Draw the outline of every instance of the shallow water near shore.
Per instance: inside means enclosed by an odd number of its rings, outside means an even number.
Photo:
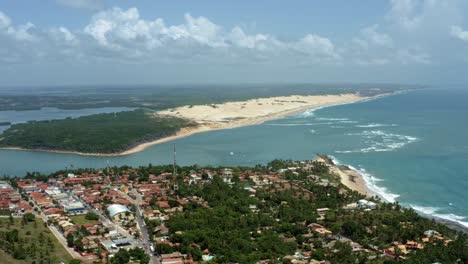
[[[466,164],[468,160],[468,124],[465,120],[468,115],[468,90],[454,89],[432,89],[406,93],[358,103],[324,108],[316,111],[308,111],[285,118],[247,127],[207,132],[150,147],[141,152],[125,156],[103,157],[53,153],[7,150],[0,150],[0,174],[23,176],[26,171],[50,172],[68,167],[104,167],[108,165],[139,165],[172,163],[172,151],[174,142],[177,148],[177,162],[182,165],[196,164],[205,165],[248,165],[263,164],[276,158],[300,160],[313,158],[315,153],[323,153],[331,155],[344,164],[348,164],[361,171],[371,190],[390,201],[397,201],[406,206],[411,206],[424,213],[441,217],[468,226],[468,168]]]

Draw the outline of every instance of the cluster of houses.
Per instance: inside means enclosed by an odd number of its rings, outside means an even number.
[[[150,174],[142,181],[134,181],[138,171],[132,168],[119,175],[109,176],[101,172],[91,173],[84,173],[77,175],[70,173],[51,178],[44,182],[25,179],[16,181],[17,189],[6,182],[0,182],[0,205],[2,210],[8,210],[17,214],[33,212],[42,217],[65,238],[72,234],[86,230],[86,235],[80,236],[82,247],[79,253],[85,256],[113,256],[120,248],[127,249],[141,245],[141,229],[136,218],[134,207],[135,200],[141,208],[141,217],[155,223],[149,231],[154,244],[164,244],[171,247],[179,246],[168,237],[169,230],[165,223],[175,214],[184,210],[184,205],[191,203],[208,208],[208,203],[198,196],[179,197],[178,187],[173,180],[173,173]],[[218,170],[201,169],[192,171],[182,178],[188,186],[209,183],[218,175],[226,184],[233,184],[236,180],[245,183],[244,189],[254,198],[260,189],[264,188],[272,191],[276,188],[287,188],[296,189],[306,194],[311,192],[299,184],[284,179],[286,174],[298,175],[311,170],[313,162],[299,162],[288,167],[269,174],[256,173],[250,170],[238,171],[229,168]],[[348,238],[334,234],[323,225],[330,208],[318,208],[316,223],[303,224],[307,230],[301,248],[307,249],[285,257],[292,263],[329,263],[325,261],[314,260],[311,256],[314,246],[313,239],[320,238],[323,248],[333,249],[337,242],[348,243],[354,252],[369,251],[369,250]],[[424,244],[436,240],[444,239],[438,232],[429,230],[421,242],[408,241],[404,244],[396,242],[392,247],[385,249],[383,253],[394,254],[405,254],[410,251],[424,248]],[[160,254],[160,263],[166,264],[193,263],[192,257],[174,251],[172,254]],[[362,199],[343,207],[343,209],[368,211],[377,209],[377,203]],[[337,183],[309,173],[306,182],[324,186],[337,186]],[[76,220],[78,216],[83,216],[90,212],[99,215],[97,220],[80,222]],[[207,262],[217,257],[207,249],[201,249],[203,253],[202,259]],[[255,213],[260,213],[256,205],[252,205],[248,208]],[[283,237],[286,240],[296,238]]]
[[[0,181],[0,210],[4,212],[11,212],[15,215],[21,215],[25,213],[32,213],[33,209],[32,205],[21,196],[17,189],[13,188],[9,183],[4,181]]]
[[[64,239],[85,229],[85,234],[80,234],[82,247],[74,249],[89,260],[99,255],[110,256],[121,248],[130,248],[136,246],[133,235],[139,231],[133,220],[133,213],[126,207],[132,203],[122,194],[110,187],[110,181],[109,177],[86,173],[82,175],[67,174],[69,175],[62,175],[57,178],[51,178],[46,182],[37,181],[29,179],[16,180],[17,190],[5,182],[0,183],[0,196],[10,211],[18,215],[24,213],[32,212],[43,218],[50,226],[60,232]],[[103,223],[101,219],[85,220],[85,215],[90,212],[109,218],[109,223]],[[120,225],[131,221],[132,225]]]

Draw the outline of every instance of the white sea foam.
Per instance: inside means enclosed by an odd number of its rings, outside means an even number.
[[[363,128],[367,128],[384,127],[394,127],[399,125],[395,124],[387,124],[373,123],[369,123],[371,124],[361,125],[356,125],[356,127]]]
[[[460,216],[453,214],[434,214],[435,217],[447,220],[458,223],[459,224],[463,226],[468,228],[468,222],[466,217]],[[464,220],[466,221],[463,221]]]
[[[316,134],[317,133],[316,130],[312,129],[310,129],[309,132],[313,134]]]
[[[369,173],[361,166],[358,168],[352,167],[354,166],[346,165],[350,168],[354,170],[359,172],[362,176],[365,182],[368,189],[372,192],[380,197],[384,200],[388,202],[394,203],[400,195],[392,193],[386,188],[379,185],[378,183],[383,181],[383,180],[374,176]],[[408,204],[406,205],[421,213],[424,215],[442,219],[453,222],[468,228],[468,217],[458,215],[451,213],[440,213],[440,211],[444,209],[439,207],[422,206],[414,204]],[[339,160],[332,156],[330,156],[335,164],[339,165],[341,164]]]
[[[371,131],[365,131],[358,133],[348,133],[345,135],[352,136],[361,136],[369,146],[360,149],[348,150],[340,150],[334,152],[338,153],[358,153],[381,152],[387,152],[402,148],[408,144],[418,141],[419,139],[415,137],[404,135],[389,133],[379,130],[375,130]]]
[[[349,119],[347,118],[331,118],[320,117],[316,118],[317,120],[324,121],[349,121]]]
[[[427,215],[432,215],[436,213],[436,212],[441,209],[437,207],[430,207],[422,206],[411,204],[409,204],[410,207],[417,211]]]
[[[311,126],[316,124],[312,123],[274,123],[272,124],[266,124],[264,125],[273,126]]]
[[[314,112],[318,110],[324,108],[322,107],[318,107],[320,108],[315,108],[307,110],[303,112],[297,114],[292,117],[294,117],[298,118],[311,117],[315,116],[315,113]]]
[[[413,204],[409,204],[410,207],[419,212],[425,215],[430,216],[446,220],[457,223],[465,227],[468,227],[468,221],[467,217],[456,215],[452,213],[444,214],[445,213],[440,213],[440,210],[442,210],[442,208],[434,207],[422,206]]]
[[[370,98],[360,100],[356,102],[348,102],[330,105],[328,106],[323,106],[307,110],[303,112],[296,114],[290,117],[296,118],[311,117],[315,116],[315,111],[325,108],[330,107],[342,105],[353,104],[362,103],[371,101],[383,98],[389,96],[396,95],[394,94],[399,94],[399,92],[397,92],[393,93],[375,96]]]
[[[361,174],[365,182],[368,189],[373,193],[380,197],[384,200],[388,202],[394,203],[396,200],[400,195],[392,193],[386,188],[378,185],[378,182],[382,182],[383,180],[374,176],[366,171],[361,165],[359,168],[352,167],[354,166],[346,165],[350,168],[356,171],[360,174]],[[339,160],[332,156],[330,156],[335,164],[339,165],[340,164],[341,164]]]
[[[317,123],[268,123],[263,125],[272,126],[306,126],[323,125],[330,125],[335,123],[329,122],[319,122]]]
[[[359,123],[357,121],[347,120],[340,120],[342,121],[338,121],[338,123],[353,124]]]

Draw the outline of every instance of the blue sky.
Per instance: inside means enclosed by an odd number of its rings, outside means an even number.
[[[202,0],[194,1],[174,0],[168,1],[148,0],[144,1],[68,0],[4,0],[0,5],[0,86],[33,85],[126,84],[201,83],[294,82],[352,82],[421,83],[428,84],[467,83],[468,77],[465,71],[468,65],[468,2],[460,0],[404,0],[322,1],[300,0],[294,1],[266,0],[249,1],[237,0],[228,1]]]

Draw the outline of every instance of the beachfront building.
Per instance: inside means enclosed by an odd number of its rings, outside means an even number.
[[[123,220],[132,220],[134,219],[134,215],[133,214],[125,205],[117,204],[112,204],[107,208],[110,218],[116,221]]]
[[[358,201],[358,204],[357,202],[358,207],[362,208],[369,209],[373,210],[377,208],[377,204],[371,201],[365,200],[366,199],[362,199]]]

